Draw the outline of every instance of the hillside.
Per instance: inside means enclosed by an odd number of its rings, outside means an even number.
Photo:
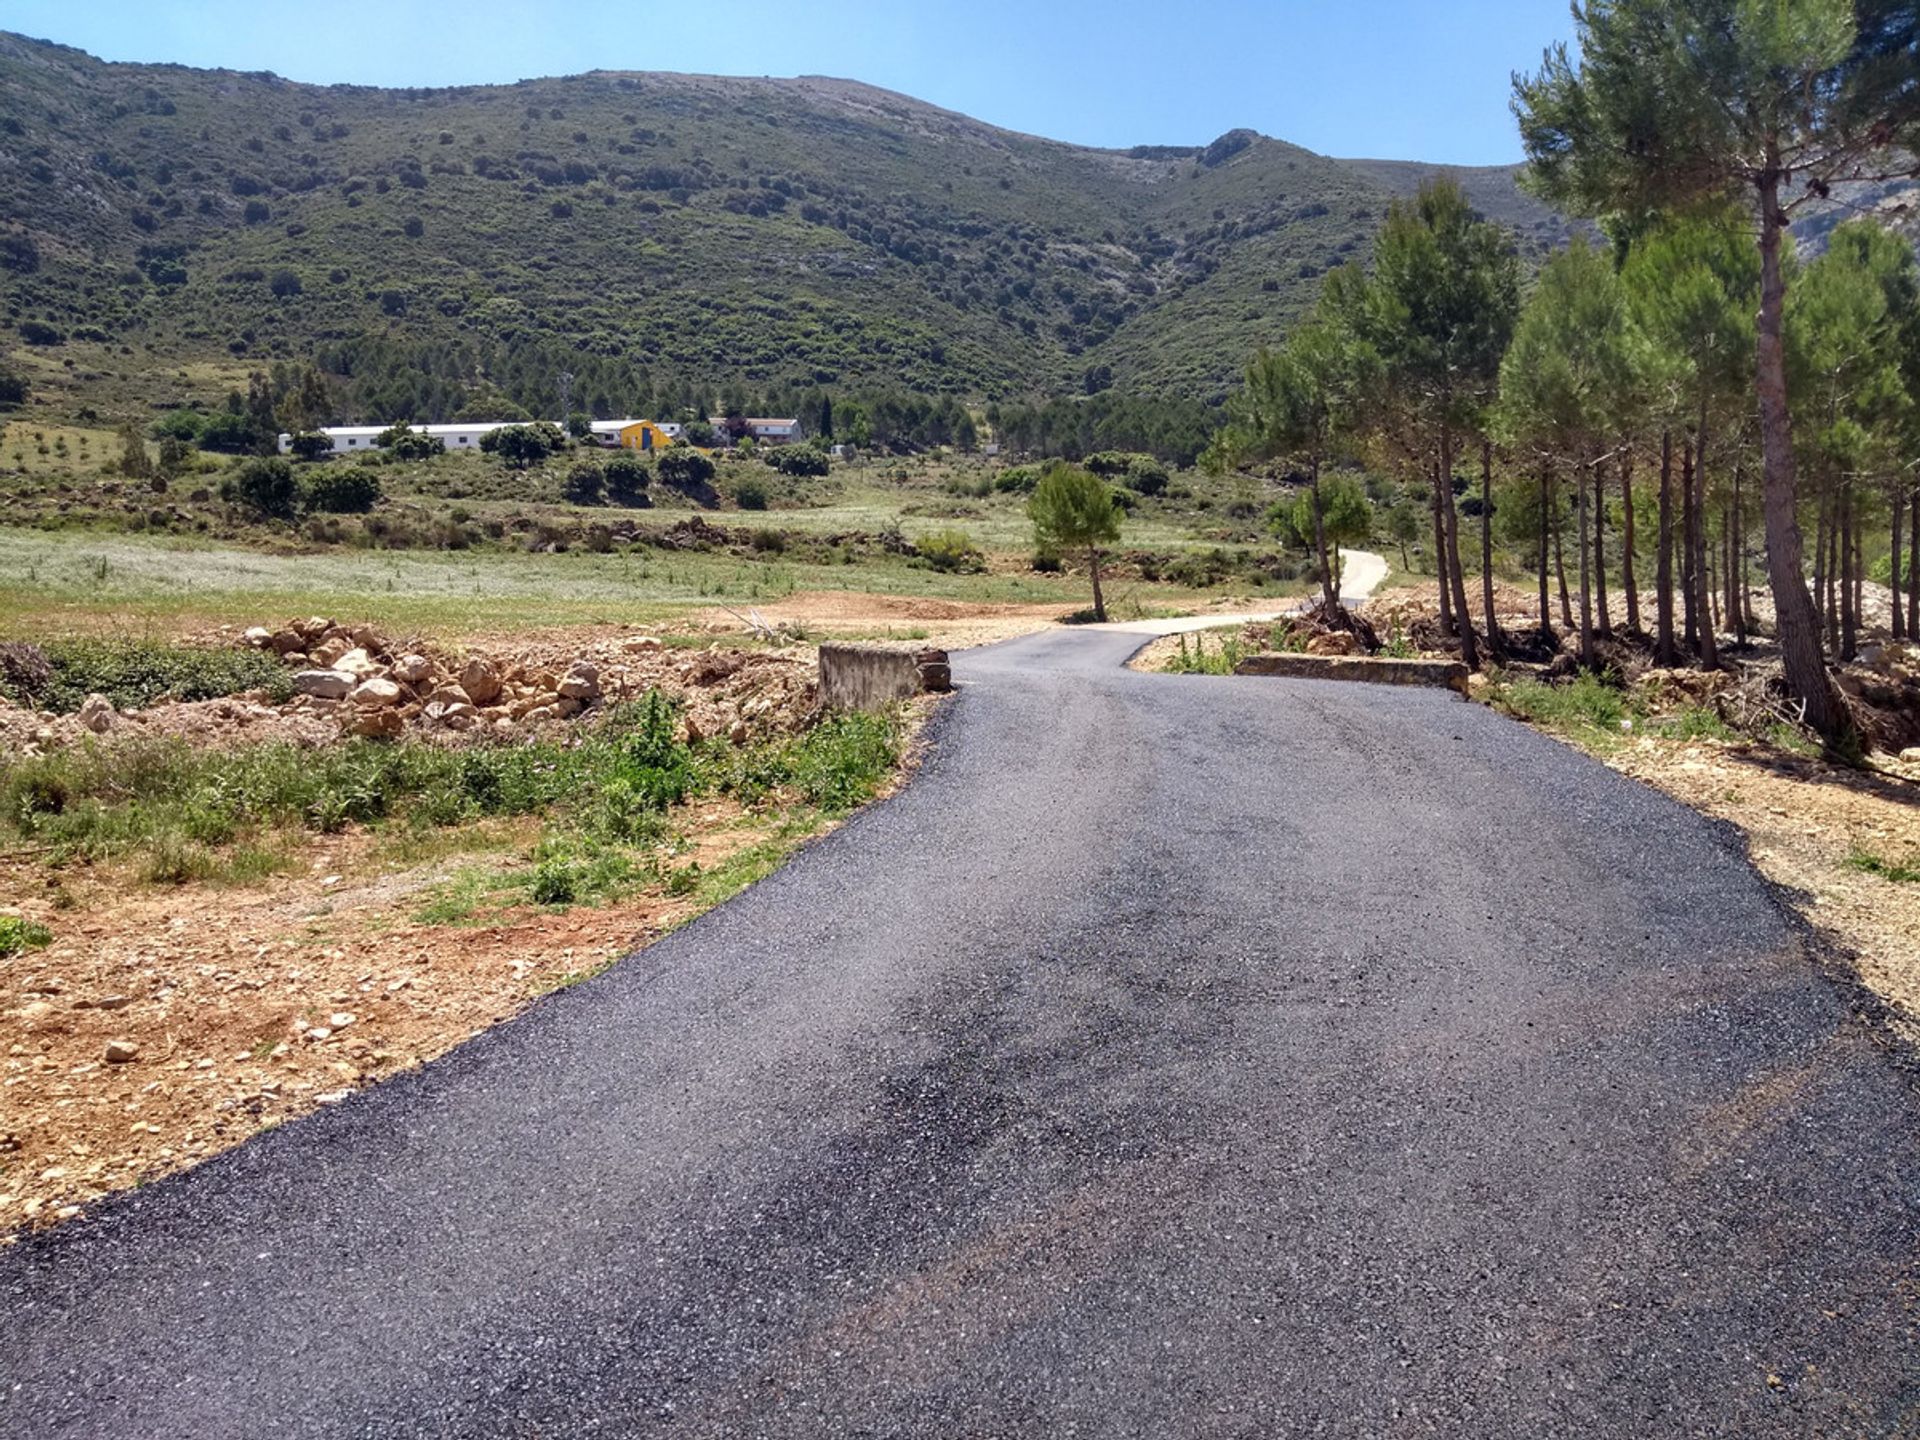
[[[1349,159],[1341,162],[1399,197],[1412,197],[1428,180],[1447,179],[1456,182],[1485,216],[1516,231],[1525,250],[1547,251],[1564,243],[1572,232],[1572,222],[1521,189],[1519,182],[1525,167],[1521,164],[1505,166],[1465,167],[1389,160]]]
[[[0,295],[9,329],[64,342],[15,349],[36,387],[109,414],[143,409],[230,384],[263,361],[322,357],[368,418],[445,416],[494,390],[547,409],[558,369],[575,372],[575,397],[600,411],[636,409],[685,384],[891,386],[992,398],[1101,389],[1208,398],[1230,384],[1248,353],[1312,301],[1323,271],[1361,250],[1402,179],[1397,167],[1337,161],[1242,130],[1203,146],[1099,151],[1021,135],[852,81],[603,73],[502,86],[428,90],[304,86],[268,75],[105,63],[72,49],[0,34]],[[1522,213],[1531,245],[1549,239],[1552,221],[1497,171],[1464,177],[1492,211]]]

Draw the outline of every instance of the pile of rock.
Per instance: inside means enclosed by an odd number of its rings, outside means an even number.
[[[276,652],[297,668],[293,678],[297,707],[336,715],[344,734],[379,737],[399,736],[409,725],[462,733],[485,725],[505,732],[524,722],[574,718],[603,699],[599,668],[589,659],[576,659],[563,671],[501,664],[478,654],[454,663],[392,644],[370,625],[350,629],[316,617],[273,631],[259,626],[244,633],[245,643]]]

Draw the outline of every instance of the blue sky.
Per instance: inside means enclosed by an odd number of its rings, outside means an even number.
[[[1571,33],[1566,0],[1247,0],[1236,4],[1046,3],[1042,0],[830,0],[815,4],[738,0],[677,0],[428,3],[406,0],[9,0],[0,26],[82,48],[105,58],[273,71],[298,81],[406,85],[485,83],[597,69],[649,69],[744,74],[831,74],[881,85],[1010,128],[1092,145],[1201,142],[1245,125],[1328,154],[1483,164],[1516,161],[1521,153],[1507,105],[1510,72],[1536,66],[1545,45]]]

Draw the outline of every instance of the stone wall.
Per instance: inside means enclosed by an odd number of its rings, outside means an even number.
[[[819,654],[821,703],[831,710],[876,710],[926,691],[945,691],[951,687],[947,653],[940,650],[910,650],[872,645],[822,644]]]
[[[1467,692],[1469,672],[1463,662],[1455,661],[1281,653],[1253,655],[1236,665],[1235,674],[1312,679],[1329,679],[1400,685],[1426,685],[1447,687],[1464,696]]]

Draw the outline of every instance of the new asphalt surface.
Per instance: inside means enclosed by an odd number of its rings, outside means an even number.
[[[964,655],[928,761],[913,783],[703,920],[427,1066],[0,1253],[0,1434],[10,1437],[526,1436],[1373,1437],[1911,1436],[1920,1432],[1920,1108],[1912,1075],[1860,1019],[1728,839],[1692,812],[1451,694],[1305,682],[1140,675],[1119,667],[1141,636],[1055,632]]]

